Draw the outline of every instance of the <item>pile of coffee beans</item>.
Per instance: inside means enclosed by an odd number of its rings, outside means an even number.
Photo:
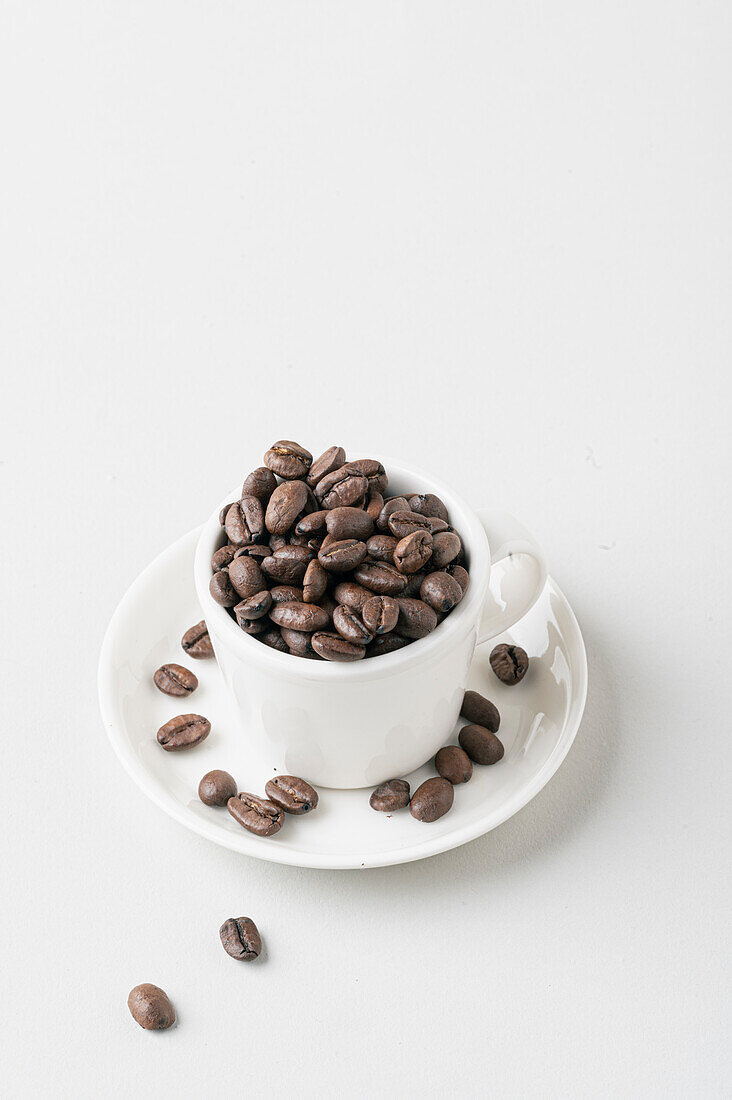
[[[298,443],[285,440],[274,443],[264,456],[264,465],[252,471],[244,481],[240,498],[221,509],[222,544],[212,555],[210,589],[213,599],[228,611],[245,633],[284,653],[312,659],[347,662],[390,653],[428,635],[462,599],[469,582],[460,535],[450,526],[446,505],[434,494],[415,492],[389,497],[387,472],[377,459],[347,460],[343,447],[332,446],[316,459]],[[192,635],[188,646],[201,646],[201,638]]]
[[[212,770],[201,779],[198,790],[199,797],[207,806],[218,807],[226,806],[233,819],[248,831],[262,837],[268,837],[278,832],[284,823],[286,814],[299,816],[312,812],[318,805],[319,797],[314,788],[302,778],[286,775],[276,775],[265,784],[265,797],[246,792],[239,792],[235,779],[226,771]]]

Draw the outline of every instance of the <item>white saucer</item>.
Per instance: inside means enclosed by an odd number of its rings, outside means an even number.
[[[370,809],[369,790],[321,790],[319,808],[307,817],[287,817],[280,834],[262,839],[241,829],[224,808],[208,808],[197,798],[198,781],[209,769],[229,770],[241,789],[263,793],[264,783],[278,768],[262,774],[247,763],[247,750],[230,717],[228,700],[215,660],[188,660],[179,645],[183,632],[203,617],[194,591],[192,562],[199,530],[191,531],[164,551],[136,579],[116,609],[103,642],[99,666],[99,694],[103,720],[114,749],[133,780],[164,811],[190,829],[229,849],[275,862],[316,868],[356,868],[381,866],[417,860],[458,846],[491,830],[521,809],[550,780],[569,750],[582,718],[587,688],[587,659],[581,632],[567,600],[550,577],[537,606],[502,639],[523,645],[532,661],[524,682],[509,688],[497,681],[488,662],[490,643],[478,648],[470,674],[470,685],[496,702],[502,717],[499,735],[505,746],[504,760],[491,767],[475,767],[472,780],[456,788],[454,806],[445,817],[431,824],[417,822],[406,809],[390,816]],[[156,731],[167,719],[184,712],[203,713],[212,723],[212,733],[200,747],[174,754],[165,753],[156,742]],[[161,664],[173,661],[189,666],[199,678],[199,687],[189,699],[177,699],[163,695],[153,686],[152,675]],[[436,772],[429,764],[407,777],[413,789]]]

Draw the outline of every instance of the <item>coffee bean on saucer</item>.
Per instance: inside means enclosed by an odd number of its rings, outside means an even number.
[[[393,779],[382,784],[375,789],[370,796],[369,803],[372,808],[380,812],[393,812],[409,805],[410,797],[410,787],[407,781],[400,779]]]
[[[229,798],[227,808],[232,817],[247,830],[260,836],[267,837],[272,835],[280,830],[284,821],[284,814],[281,808],[276,805],[271,801],[249,793],[243,792]]]
[[[483,765],[491,765],[496,763],[504,756],[504,746],[495,734],[484,727],[477,724],[468,724],[460,730],[458,738],[460,745],[473,762]]]
[[[285,775],[276,775],[265,784],[265,791],[270,800],[280,807],[287,813],[295,815],[302,815],[310,812],[317,807],[319,799],[318,794],[310,784],[297,777]]]
[[[500,726],[500,713],[493,703],[476,691],[469,690],[465,692],[460,714],[464,718],[469,722],[483,726],[493,733],[497,732]]]
[[[464,783],[470,780],[473,772],[473,767],[470,759],[464,749],[454,745],[448,745],[439,750],[435,758],[435,768],[440,776],[454,784]]]
[[[362,610],[362,619],[368,631],[373,635],[385,634],[395,629],[399,615],[399,606],[395,599],[388,596],[373,596],[364,603]]]
[[[312,634],[312,646],[316,653],[327,660],[337,662],[350,662],[362,659],[365,655],[365,646],[361,644],[355,644],[338,634],[322,631]]]
[[[254,921],[247,917],[240,917],[236,918],[230,918],[221,925],[219,932],[222,945],[229,956],[240,961],[250,961],[255,959],[260,955],[262,946],[260,935]]]
[[[428,574],[421,583],[419,594],[421,599],[439,613],[445,613],[451,610],[462,600],[463,594],[462,588],[457,580],[445,572],[437,571]]]
[[[504,684],[513,685],[521,681],[527,672],[529,665],[529,659],[525,650],[519,646],[506,644],[499,644],[492,650],[489,660],[494,673]]]
[[[286,480],[302,479],[309,472],[312,462],[312,454],[297,443],[286,440],[282,440],[273,444],[264,457],[265,465],[276,474]]]
[[[176,1017],[174,1008],[166,993],[161,988],[149,983],[144,983],[133,988],[128,997],[128,1007],[133,1018],[145,1030],[164,1030],[170,1028],[175,1022]]]
[[[172,718],[157,731],[157,740],[163,749],[170,752],[185,750],[194,747],[204,741],[209,735],[211,728],[211,724],[205,717],[195,714],[184,714]]]
[[[316,460],[312,464],[306,480],[309,487],[314,489],[318,482],[324,477],[335,470],[339,469],[345,464],[346,456],[345,450],[339,446],[331,446]]]
[[[187,655],[195,659],[203,659],[213,657],[214,653],[207,627],[205,621],[203,619],[186,631],[181,640],[181,646]]]
[[[162,666],[156,671],[153,678],[156,686],[161,692],[173,696],[188,696],[198,687],[198,679],[193,673],[181,665],[170,663]]]
[[[273,472],[264,466],[255,469],[248,475],[243,484],[241,496],[254,496],[265,504],[277,486],[277,481]]]
[[[226,608],[231,607],[238,601],[237,593],[233,587],[229,576],[228,569],[222,569],[212,575],[209,584],[209,591],[214,600],[221,606]],[[244,561],[249,559],[236,559],[229,568],[233,567],[239,560]]]
[[[224,806],[230,798],[237,794],[237,783],[228,772],[221,770],[213,770],[204,775],[199,784],[198,793],[200,800],[209,806]]]
[[[454,791],[453,784],[446,779],[440,777],[427,780],[420,785],[412,796],[410,803],[410,812],[415,819],[425,822],[434,822],[446,814],[453,805],[454,797]]]

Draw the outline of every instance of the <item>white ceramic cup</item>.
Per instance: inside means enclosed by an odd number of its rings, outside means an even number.
[[[234,620],[210,595],[211,555],[224,541],[218,518],[221,507],[238,496],[238,489],[226,496],[203,527],[197,544],[194,567],[196,589],[222,675],[233,700],[233,709],[248,756],[255,756],[267,770],[298,775],[320,786],[340,788],[372,787],[390,778],[405,775],[425,763],[449,739],[458,717],[475,646],[491,640],[519,620],[537,601],[547,579],[543,554],[528,531],[508,514],[474,510],[452,490],[429,475],[395,461],[383,460],[389,475],[389,495],[427,491],[438,495],[448,508],[450,521],[462,538],[471,580],[463,600],[429,636],[393,653],[352,663],[305,660],[274,650],[242,632]]]

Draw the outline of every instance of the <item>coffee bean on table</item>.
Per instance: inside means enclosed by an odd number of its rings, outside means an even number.
[[[281,808],[276,805],[271,801],[249,793],[243,792],[228,799],[227,808],[232,817],[247,830],[257,835],[265,837],[270,836],[279,831],[284,821],[284,814]]]
[[[429,560],[432,554],[432,537],[428,531],[415,531],[401,539],[394,550],[394,564],[401,573],[412,574],[421,570]]]
[[[444,613],[448,612],[460,602],[463,596],[463,592],[458,580],[446,573],[439,570],[428,574],[422,582],[419,591],[420,598],[432,607],[435,612]]]
[[[219,932],[222,945],[229,956],[240,961],[252,961],[260,955],[262,946],[260,935],[254,921],[247,917],[228,918],[221,926]]]
[[[494,734],[498,731],[500,724],[500,714],[493,703],[476,691],[469,690],[465,692],[460,714],[470,723],[477,724],[486,728]]]
[[[266,503],[274,490],[277,486],[277,481],[274,473],[265,466],[261,466],[252,471],[247,477],[243,484],[241,496],[253,496],[265,503]]]
[[[238,601],[238,597],[237,593],[233,587],[228,572],[228,567],[213,574],[209,583],[209,590],[212,597],[219,605],[226,608],[231,607]],[[235,565],[237,560],[249,560],[247,559],[235,559],[231,566]]]
[[[318,459],[313,462],[307,477],[307,484],[314,489],[318,482],[324,477],[335,470],[339,469],[345,464],[346,456],[345,450],[339,446],[330,446]]]
[[[205,774],[199,783],[198,792],[200,800],[209,806],[225,806],[229,798],[235,796],[237,792],[237,785],[235,780],[228,772],[221,770],[213,770]]]
[[[308,502],[308,487],[302,480],[284,481],[277,487],[270,497],[265,515],[265,525],[270,534],[277,536],[283,536],[294,524]]]
[[[173,696],[188,696],[198,687],[198,679],[193,673],[181,665],[170,663],[161,666],[155,673],[153,678],[156,686],[163,693]]]
[[[339,634],[322,631],[313,634],[311,639],[313,648],[318,655],[330,661],[339,662],[350,662],[362,659],[365,655],[365,646],[361,644],[356,644],[347,640]]]
[[[337,606],[333,613],[333,624],[338,632],[347,640],[359,645],[366,645],[373,640],[373,635],[354,611],[344,606]]]
[[[513,685],[520,682],[527,672],[529,665],[529,659],[525,650],[519,646],[506,644],[499,644],[492,650],[489,660],[494,673],[504,684]]]
[[[169,1028],[175,1023],[176,1017],[174,1008],[166,993],[161,988],[149,983],[144,983],[133,988],[128,997],[128,1008],[135,1021],[145,1030],[164,1030]]]
[[[157,742],[167,751],[181,751],[194,747],[204,741],[209,735],[211,728],[210,722],[203,716],[196,714],[184,714],[176,716],[160,727],[157,733]]]
[[[473,762],[483,765],[491,765],[496,763],[504,756],[504,749],[503,745],[496,735],[484,727],[476,724],[469,724],[462,728],[458,736],[459,743]]]
[[[450,745],[439,750],[435,758],[435,767],[439,775],[454,784],[464,783],[470,780],[473,772],[473,767],[470,759],[464,749],[458,746]]]
[[[415,819],[425,822],[434,822],[446,814],[453,805],[454,797],[454,791],[452,783],[441,777],[427,780],[420,785],[412,796],[410,803],[410,812]]]
[[[378,786],[372,793],[369,800],[370,807],[377,811],[390,813],[405,807],[409,805],[410,797],[410,787],[407,781],[400,779],[393,779]]]
[[[300,479],[307,475],[312,463],[312,454],[297,443],[286,440],[282,440],[273,444],[264,457],[265,465],[276,474],[282,478],[288,480]]]
[[[187,655],[195,659],[206,659],[214,656],[213,648],[205,621],[202,620],[186,631],[181,640],[181,646]]]
[[[298,631],[312,632],[323,629],[330,624],[330,615],[318,605],[305,603],[293,602],[278,604],[270,610],[270,618],[276,625]]]
[[[265,791],[270,800],[280,807],[287,813],[295,815],[302,815],[310,812],[318,806],[319,796],[312,786],[305,781],[297,777],[286,775],[276,775],[265,784]]]

